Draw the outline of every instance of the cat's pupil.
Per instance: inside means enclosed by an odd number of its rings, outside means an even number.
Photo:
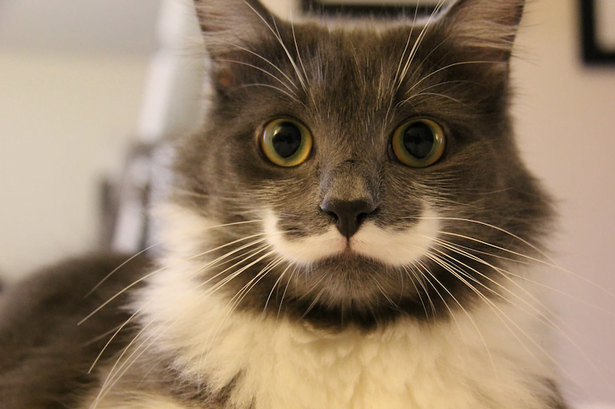
[[[403,142],[406,149],[411,155],[419,159],[422,159],[428,156],[432,149],[434,144],[434,136],[433,132],[429,126],[422,122],[417,122],[410,125],[405,131],[403,137]]]
[[[284,158],[290,157],[297,152],[301,143],[302,137],[300,129],[292,123],[288,122],[283,122],[277,125],[273,133],[272,144],[277,154]]]

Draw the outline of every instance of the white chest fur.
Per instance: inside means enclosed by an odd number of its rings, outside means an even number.
[[[158,300],[147,305],[146,315],[154,324],[148,327],[158,338],[155,348],[176,355],[176,364],[188,381],[195,382],[206,379],[209,388],[221,389],[240,373],[231,398],[237,408],[247,408],[254,401],[256,409],[282,408],[287,409],[361,409],[388,408],[421,409],[544,408],[544,397],[550,393],[542,381],[552,376],[548,358],[541,350],[544,344],[531,316],[508,304],[485,305],[474,310],[471,315],[459,311],[451,321],[427,325],[404,319],[382,331],[366,334],[354,330],[335,335],[323,333],[283,320],[268,319],[229,311],[227,301],[214,294],[203,298],[203,291],[188,281],[178,280],[178,273],[158,276],[143,298]]]

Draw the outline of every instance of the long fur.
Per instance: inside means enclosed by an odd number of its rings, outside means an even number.
[[[423,19],[342,29],[341,25],[311,21],[301,24],[279,20],[254,0],[196,0],[196,8],[210,58],[211,103],[203,129],[182,139],[176,148],[173,188],[153,214],[161,229],[155,260],[138,257],[108,276],[118,259],[98,258],[63,265],[21,288],[29,298],[8,297],[0,316],[0,404],[3,409],[65,407],[84,409],[272,409],[376,409],[566,409],[558,386],[557,365],[550,354],[548,329],[555,326],[536,282],[544,256],[541,248],[554,221],[549,198],[520,160],[508,107],[511,95],[509,61],[524,2],[520,0],[460,0]],[[270,124],[281,117],[306,129],[299,137],[313,139],[313,148],[297,166],[283,167],[270,160],[262,141]],[[444,147],[428,166],[402,160],[392,141],[402,134],[404,147],[413,143]],[[416,141],[405,126],[416,121],[438,125],[442,145],[435,138]]]

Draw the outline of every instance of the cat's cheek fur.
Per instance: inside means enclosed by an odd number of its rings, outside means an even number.
[[[264,229],[267,242],[272,245],[275,250],[288,261],[302,265],[308,265],[339,254],[348,249],[360,255],[393,267],[402,267],[411,265],[424,256],[437,237],[440,227],[437,215],[430,206],[425,205],[422,216],[416,224],[412,224],[406,229],[387,229],[379,227],[372,221],[365,222],[353,236],[347,241],[332,224],[325,233],[298,238],[288,238],[278,228],[278,219],[272,210],[265,211],[264,224]]]

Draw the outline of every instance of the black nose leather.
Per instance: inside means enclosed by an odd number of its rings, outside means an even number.
[[[341,201],[343,200],[327,200],[321,205],[321,209],[329,214],[336,219],[336,226],[342,235],[349,238],[356,233],[366,216],[373,212],[376,209],[371,201],[363,200]]]

